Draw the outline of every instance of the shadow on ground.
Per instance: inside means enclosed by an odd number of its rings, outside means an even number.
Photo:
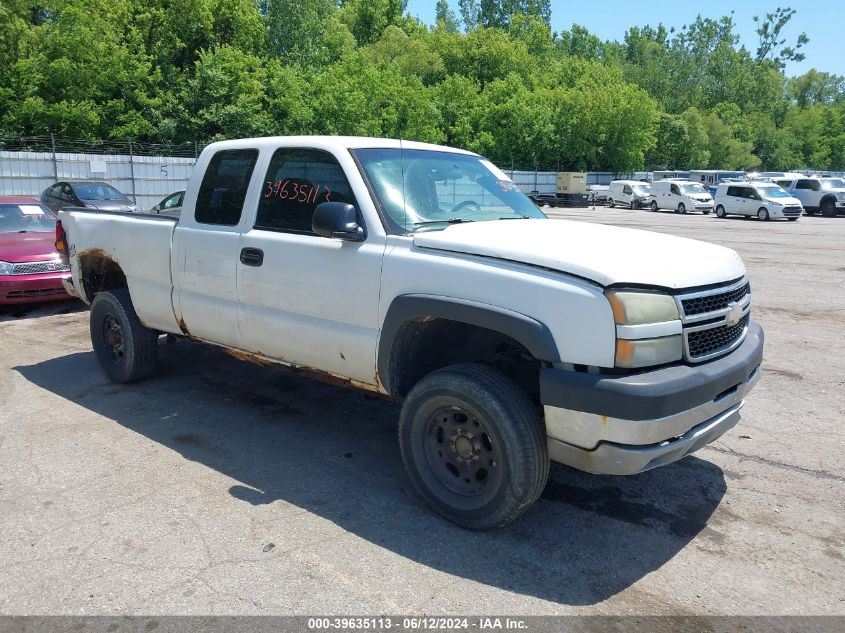
[[[247,506],[283,500],[334,522],[341,528],[408,559],[454,575],[507,590],[570,605],[594,604],[618,593],[670,560],[703,529],[727,489],[722,471],[713,464],[695,457],[634,477],[598,477],[554,465],[543,499],[516,523],[502,530],[479,533],[458,528],[432,514],[410,489],[403,472],[396,440],[397,405],[373,397],[310,380],[282,369],[269,369],[236,360],[218,349],[186,341],[166,345],[162,339],[159,371],[153,379],[123,387],[106,381],[91,352],[71,354],[33,365],[14,368],[29,381],[241,482],[228,491]]]
[[[71,300],[23,304],[8,304],[0,305],[0,322],[34,318],[38,318],[46,316],[66,314],[82,311],[88,308],[83,302],[76,299],[69,299]]]

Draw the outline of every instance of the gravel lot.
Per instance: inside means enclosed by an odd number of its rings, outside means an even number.
[[[552,215],[643,228],[712,241],[737,249],[746,262],[754,291],[754,315],[767,331],[764,376],[749,398],[742,422],[719,441],[679,463],[630,478],[592,476],[555,466],[542,501],[518,523],[497,532],[473,533],[439,520],[417,499],[404,478],[395,436],[396,404],[237,360],[216,349],[185,341],[162,345],[160,370],[154,379],[125,387],[109,384],[97,366],[88,340],[87,312],[76,302],[0,316],[0,614],[381,614],[845,614],[845,396],[845,218],[805,217],[793,224],[598,208],[550,211]]]

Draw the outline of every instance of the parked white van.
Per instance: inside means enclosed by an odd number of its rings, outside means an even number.
[[[704,214],[709,214],[714,208],[713,198],[702,185],[685,179],[668,179],[652,183],[650,197],[650,207],[653,212],[659,209],[670,209],[683,214],[690,210],[700,211]]]
[[[608,206],[613,207],[618,204],[619,205],[627,206],[632,209],[638,209],[642,207],[648,206],[650,190],[648,183],[634,180],[615,180],[610,183],[608,195]]]
[[[801,202],[776,184],[765,181],[756,182],[728,183],[721,183],[717,190],[715,199],[717,217],[722,218],[729,215],[757,216],[760,220],[779,219],[786,218],[791,221],[797,220],[804,211]]]

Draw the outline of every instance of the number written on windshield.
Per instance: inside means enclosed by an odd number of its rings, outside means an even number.
[[[264,198],[271,198],[275,197],[301,203],[316,203],[319,195],[323,197],[322,202],[331,202],[331,190],[328,186],[319,184],[313,185],[303,183],[293,182],[289,180],[265,181],[266,188],[263,195]]]

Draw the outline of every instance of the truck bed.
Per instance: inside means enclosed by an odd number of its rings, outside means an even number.
[[[95,258],[116,263],[124,273],[139,317],[148,327],[162,331],[178,333],[179,329],[172,302],[171,249],[173,235],[177,222],[176,218],[163,215],[158,215],[103,211],[84,208],[67,208],[58,214],[67,235],[73,283],[77,296],[88,304],[91,300],[83,290],[82,268],[86,258]]]

